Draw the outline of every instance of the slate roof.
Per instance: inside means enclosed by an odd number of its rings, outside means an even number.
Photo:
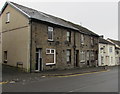
[[[108,38],[108,40],[112,41],[113,43],[118,45],[119,47],[120,45],[120,41],[111,39]]]
[[[20,9],[30,16],[30,18],[31,18],[43,21],[51,23],[62,26],[76,30],[78,30],[78,29],[69,24],[63,20],[57,17],[55,17],[51,15],[49,15],[45,13],[35,10],[31,8],[26,7],[12,2],[9,2],[13,4]]]
[[[35,10],[31,8],[26,7],[15,3],[13,2],[6,2],[6,5],[9,4],[15,8],[16,8],[24,14],[29,18],[31,18],[46,22],[61,26],[76,30],[80,32],[85,34],[99,37],[99,35],[94,33],[94,32],[91,31],[84,27],[73,23],[62,19],[51,15],[49,15],[45,13]],[[4,10],[3,8],[2,12]]]
[[[75,24],[71,22],[67,21],[68,23],[75,27],[79,29],[80,32],[85,34],[95,36],[99,37],[99,35],[93,32],[82,26]]]
[[[102,38],[99,38],[99,43],[108,44],[114,45],[114,44]]]

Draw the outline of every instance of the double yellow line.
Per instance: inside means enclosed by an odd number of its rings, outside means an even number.
[[[5,84],[9,83],[8,82],[8,81],[4,82],[0,82],[0,85]]]
[[[58,75],[54,76],[48,76],[51,77],[70,77],[77,76],[90,74],[96,73],[107,72],[111,70],[106,70],[104,71],[92,72],[79,74],[73,74],[69,75],[57,76]]]

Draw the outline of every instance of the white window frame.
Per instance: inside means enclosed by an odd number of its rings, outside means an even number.
[[[10,22],[10,12],[7,12],[6,15],[6,21],[7,23]]]
[[[66,37],[67,35],[67,41],[70,42],[71,42],[71,32],[69,31],[67,31],[66,35],[67,33]],[[69,34],[69,35],[68,36],[68,34]]]
[[[53,27],[49,26],[48,27],[48,32],[52,32],[52,39],[50,39],[48,38],[49,41],[53,41],[53,31],[54,31]],[[48,36],[49,36],[49,35],[48,34]]]
[[[71,49],[67,49],[66,52],[66,59],[67,63],[71,63]],[[67,51],[69,51],[69,55],[67,55]],[[67,59],[69,56],[69,61],[67,61]]]
[[[51,65],[56,64],[56,50],[54,49],[47,48],[46,50],[46,54],[50,55],[54,55],[54,62],[48,63],[45,64],[47,65]],[[50,50],[50,53],[47,52],[47,50]],[[54,50],[54,53],[52,53],[52,50]]]
[[[110,53],[114,52],[113,51],[113,47],[110,47],[109,50]]]
[[[84,36],[85,35],[81,34],[81,44],[84,44]]]
[[[91,44],[93,47],[94,43],[94,39],[95,38],[91,37]]]
[[[95,53],[92,49],[90,55],[91,53],[91,60],[95,60],[95,54],[93,53]]]
[[[81,54],[80,60],[81,58],[80,62],[85,62],[85,51],[82,51],[80,52]]]

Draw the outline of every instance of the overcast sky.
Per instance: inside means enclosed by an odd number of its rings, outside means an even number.
[[[50,14],[72,22],[75,23],[79,24],[87,28],[100,35],[104,35],[105,39],[106,38],[118,39],[118,0],[89,0],[89,2],[86,0],[51,0],[44,0],[44,3],[43,0],[10,0],[16,3],[21,4],[34,9],[44,12],[48,14]],[[7,0],[0,0],[0,10],[6,1]]]

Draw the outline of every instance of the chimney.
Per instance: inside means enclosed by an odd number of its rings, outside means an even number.
[[[104,38],[104,35],[101,35],[100,38]]]

